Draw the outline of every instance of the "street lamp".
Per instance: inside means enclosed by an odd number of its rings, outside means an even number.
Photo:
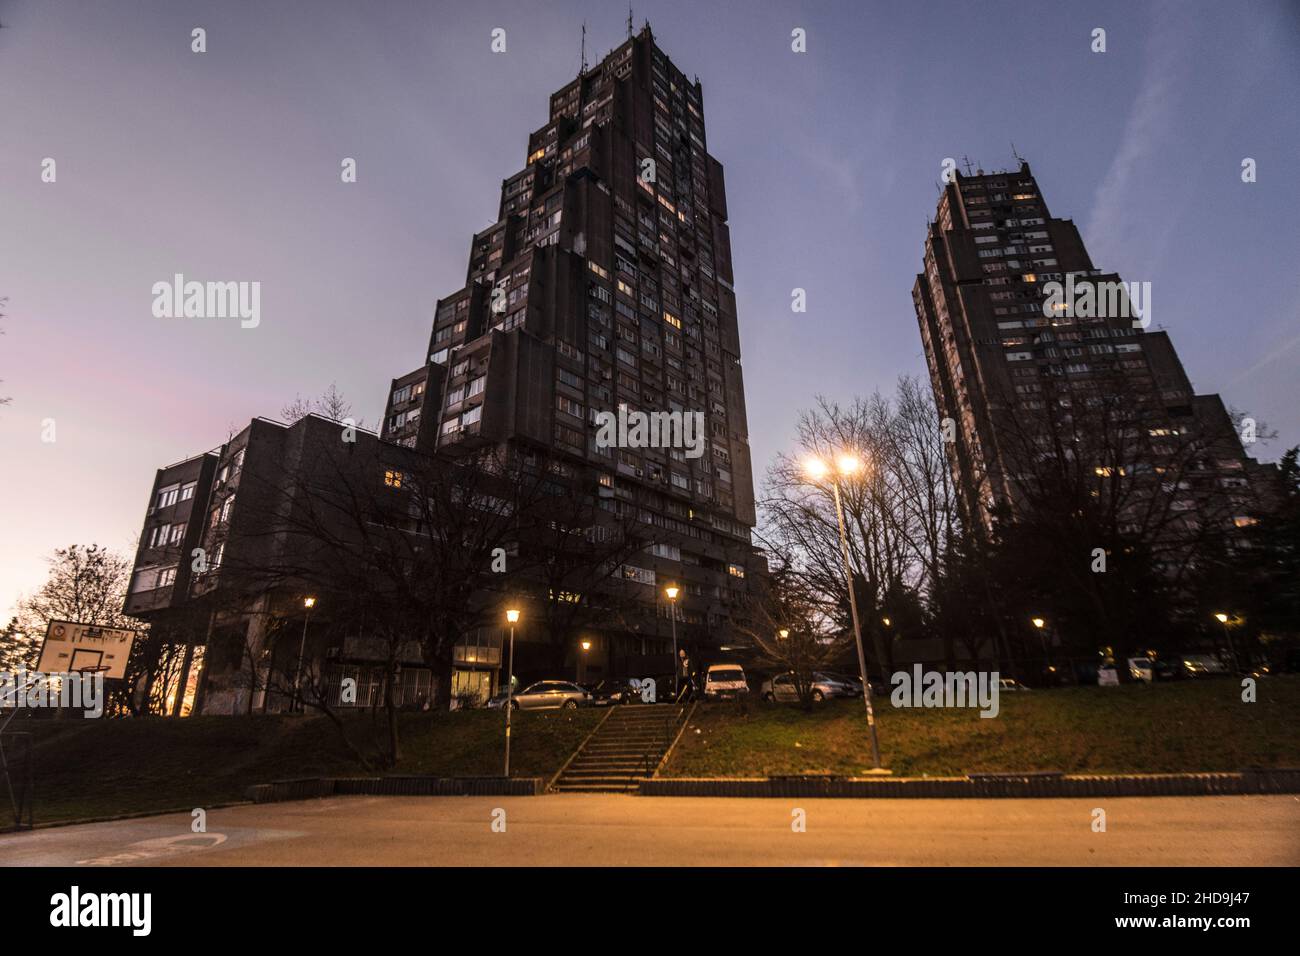
[[[675,585],[671,585],[665,588],[665,593],[670,602],[670,613],[672,640],[673,646],[672,657],[674,680],[674,703],[679,696],[678,685],[680,666],[678,659],[678,654],[675,624],[676,613],[675,609],[679,588]]]
[[[779,630],[779,635],[781,639],[788,639],[789,635],[789,630],[784,628]]]
[[[1222,626],[1232,661],[1234,673],[1240,673],[1238,662],[1230,632],[1229,625],[1230,616],[1223,612],[1216,612],[1214,616]]]
[[[586,658],[579,657],[575,670],[576,680],[580,681],[582,674],[582,668]],[[584,654],[591,649],[591,640],[583,640],[580,645]]]
[[[881,770],[881,760],[871,695],[871,688],[867,672],[858,611],[850,561],[848,543],[840,490],[839,478],[854,475],[864,466],[860,458],[848,453],[842,453],[837,457],[835,472],[825,461],[814,457],[805,462],[806,473],[815,483],[829,476],[835,502],[842,557],[848,590],[852,620],[863,685],[863,695],[871,741],[874,769]]]
[[[1038,632],[1040,636],[1044,657],[1044,664],[1045,672],[1049,666],[1048,661],[1049,653],[1044,630],[1046,623],[1044,618],[1038,616],[1031,618],[1031,622]]]
[[[507,686],[505,738],[504,776],[509,779],[510,771],[511,713],[513,706],[512,698],[513,682],[513,653],[515,633],[515,624],[519,621],[520,613],[518,609],[507,609],[506,616],[509,626],[509,646]]]
[[[306,610],[295,676],[294,691],[295,701],[290,703],[294,705],[299,702],[300,694],[300,684],[305,652],[305,644],[307,636],[308,624],[311,612],[316,603],[316,596],[308,596],[304,598],[303,605]]]

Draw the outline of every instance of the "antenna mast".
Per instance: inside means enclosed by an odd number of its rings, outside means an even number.
[[[581,57],[580,76],[584,76],[587,71],[587,63],[585,53],[585,36],[586,32],[584,20],[581,30]]]

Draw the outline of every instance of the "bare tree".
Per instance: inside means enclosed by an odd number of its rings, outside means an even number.
[[[512,573],[535,581],[532,611],[547,635],[553,668],[558,674],[583,629],[593,623],[626,623],[640,608],[633,592],[635,586],[621,575],[626,562],[657,543],[645,528],[630,517],[604,511],[590,489],[566,485],[568,494],[542,496],[531,510],[520,517],[518,558],[511,558]]]
[[[928,534],[934,536],[937,550],[939,531],[950,519],[939,512],[937,504],[944,493],[921,487],[927,468],[933,473],[934,465],[912,447],[914,432],[924,430],[919,418],[904,427],[895,404],[878,393],[844,406],[819,397],[816,408],[799,418],[799,452],[780,456],[769,471],[763,500],[763,538],[780,553],[791,555],[813,594],[819,595],[826,608],[847,629],[849,605],[834,497],[827,483],[811,483],[805,471],[805,459],[813,456],[832,462],[847,451],[861,459],[866,466],[855,475],[839,478],[854,589],[866,638],[870,641],[875,662],[883,673],[892,669],[891,645],[883,621],[887,599],[917,591],[925,581],[926,561],[921,559]],[[917,416],[914,397],[908,412]]]
[[[453,457],[429,454],[373,440],[353,442],[326,438],[306,441],[294,465],[263,474],[244,470],[239,493],[242,507],[255,509],[241,540],[229,539],[217,577],[220,586],[248,596],[265,595],[272,616],[300,614],[303,593],[319,597],[313,628],[335,640],[362,642],[384,660],[383,706],[387,716],[387,739],[377,760],[390,767],[400,756],[397,723],[396,677],[400,661],[418,658],[433,672],[432,706],[446,707],[450,699],[454,646],[477,627],[498,622],[505,593],[500,561],[518,540],[519,530],[546,500],[568,492],[550,476],[546,463],[491,447]],[[324,674],[318,683],[287,681],[285,661],[298,655],[280,654],[279,681],[304,704],[331,716],[334,705]]]
[[[353,417],[351,404],[337,388],[334,382],[317,398],[305,398],[299,395],[282,407],[281,414],[287,424],[292,424],[313,413],[337,422],[343,422],[350,419],[357,428],[365,428],[364,419]]]
[[[1003,403],[1002,445],[1011,497],[997,530],[998,576],[1019,607],[1008,609],[1024,621],[1035,607],[1054,607],[1057,635],[1092,653],[1101,644],[1121,660],[1168,627],[1178,600],[1198,562],[1222,535],[1232,513],[1216,461],[1225,454],[1223,424],[1198,417],[1190,408],[1176,415],[1151,393],[1135,389],[1126,376],[1116,373],[1074,383],[1066,376],[1046,376],[1032,405]],[[1119,667],[1120,679],[1127,679],[1127,668]]]
[[[851,644],[851,638],[827,619],[822,609],[823,603],[794,568],[788,557],[783,557],[778,567],[771,569],[758,588],[747,600],[745,623],[737,629],[753,642],[761,662],[791,676],[801,707],[810,710],[813,703],[815,672],[829,668],[847,652]]]

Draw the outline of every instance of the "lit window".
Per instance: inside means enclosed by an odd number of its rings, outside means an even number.
[[[402,488],[403,475],[400,471],[392,470],[386,470],[384,479],[385,485],[394,488]]]

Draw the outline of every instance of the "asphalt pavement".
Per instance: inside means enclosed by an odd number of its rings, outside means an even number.
[[[1051,799],[781,799],[646,797],[618,794],[559,794],[540,797],[343,797],[216,809],[207,812],[206,833],[193,833],[190,813],[37,830],[0,836],[0,864],[77,866],[378,865],[810,866],[1089,865],[1300,866],[1300,796],[1256,796]],[[1105,812],[1105,831],[1097,831],[1097,808]]]

